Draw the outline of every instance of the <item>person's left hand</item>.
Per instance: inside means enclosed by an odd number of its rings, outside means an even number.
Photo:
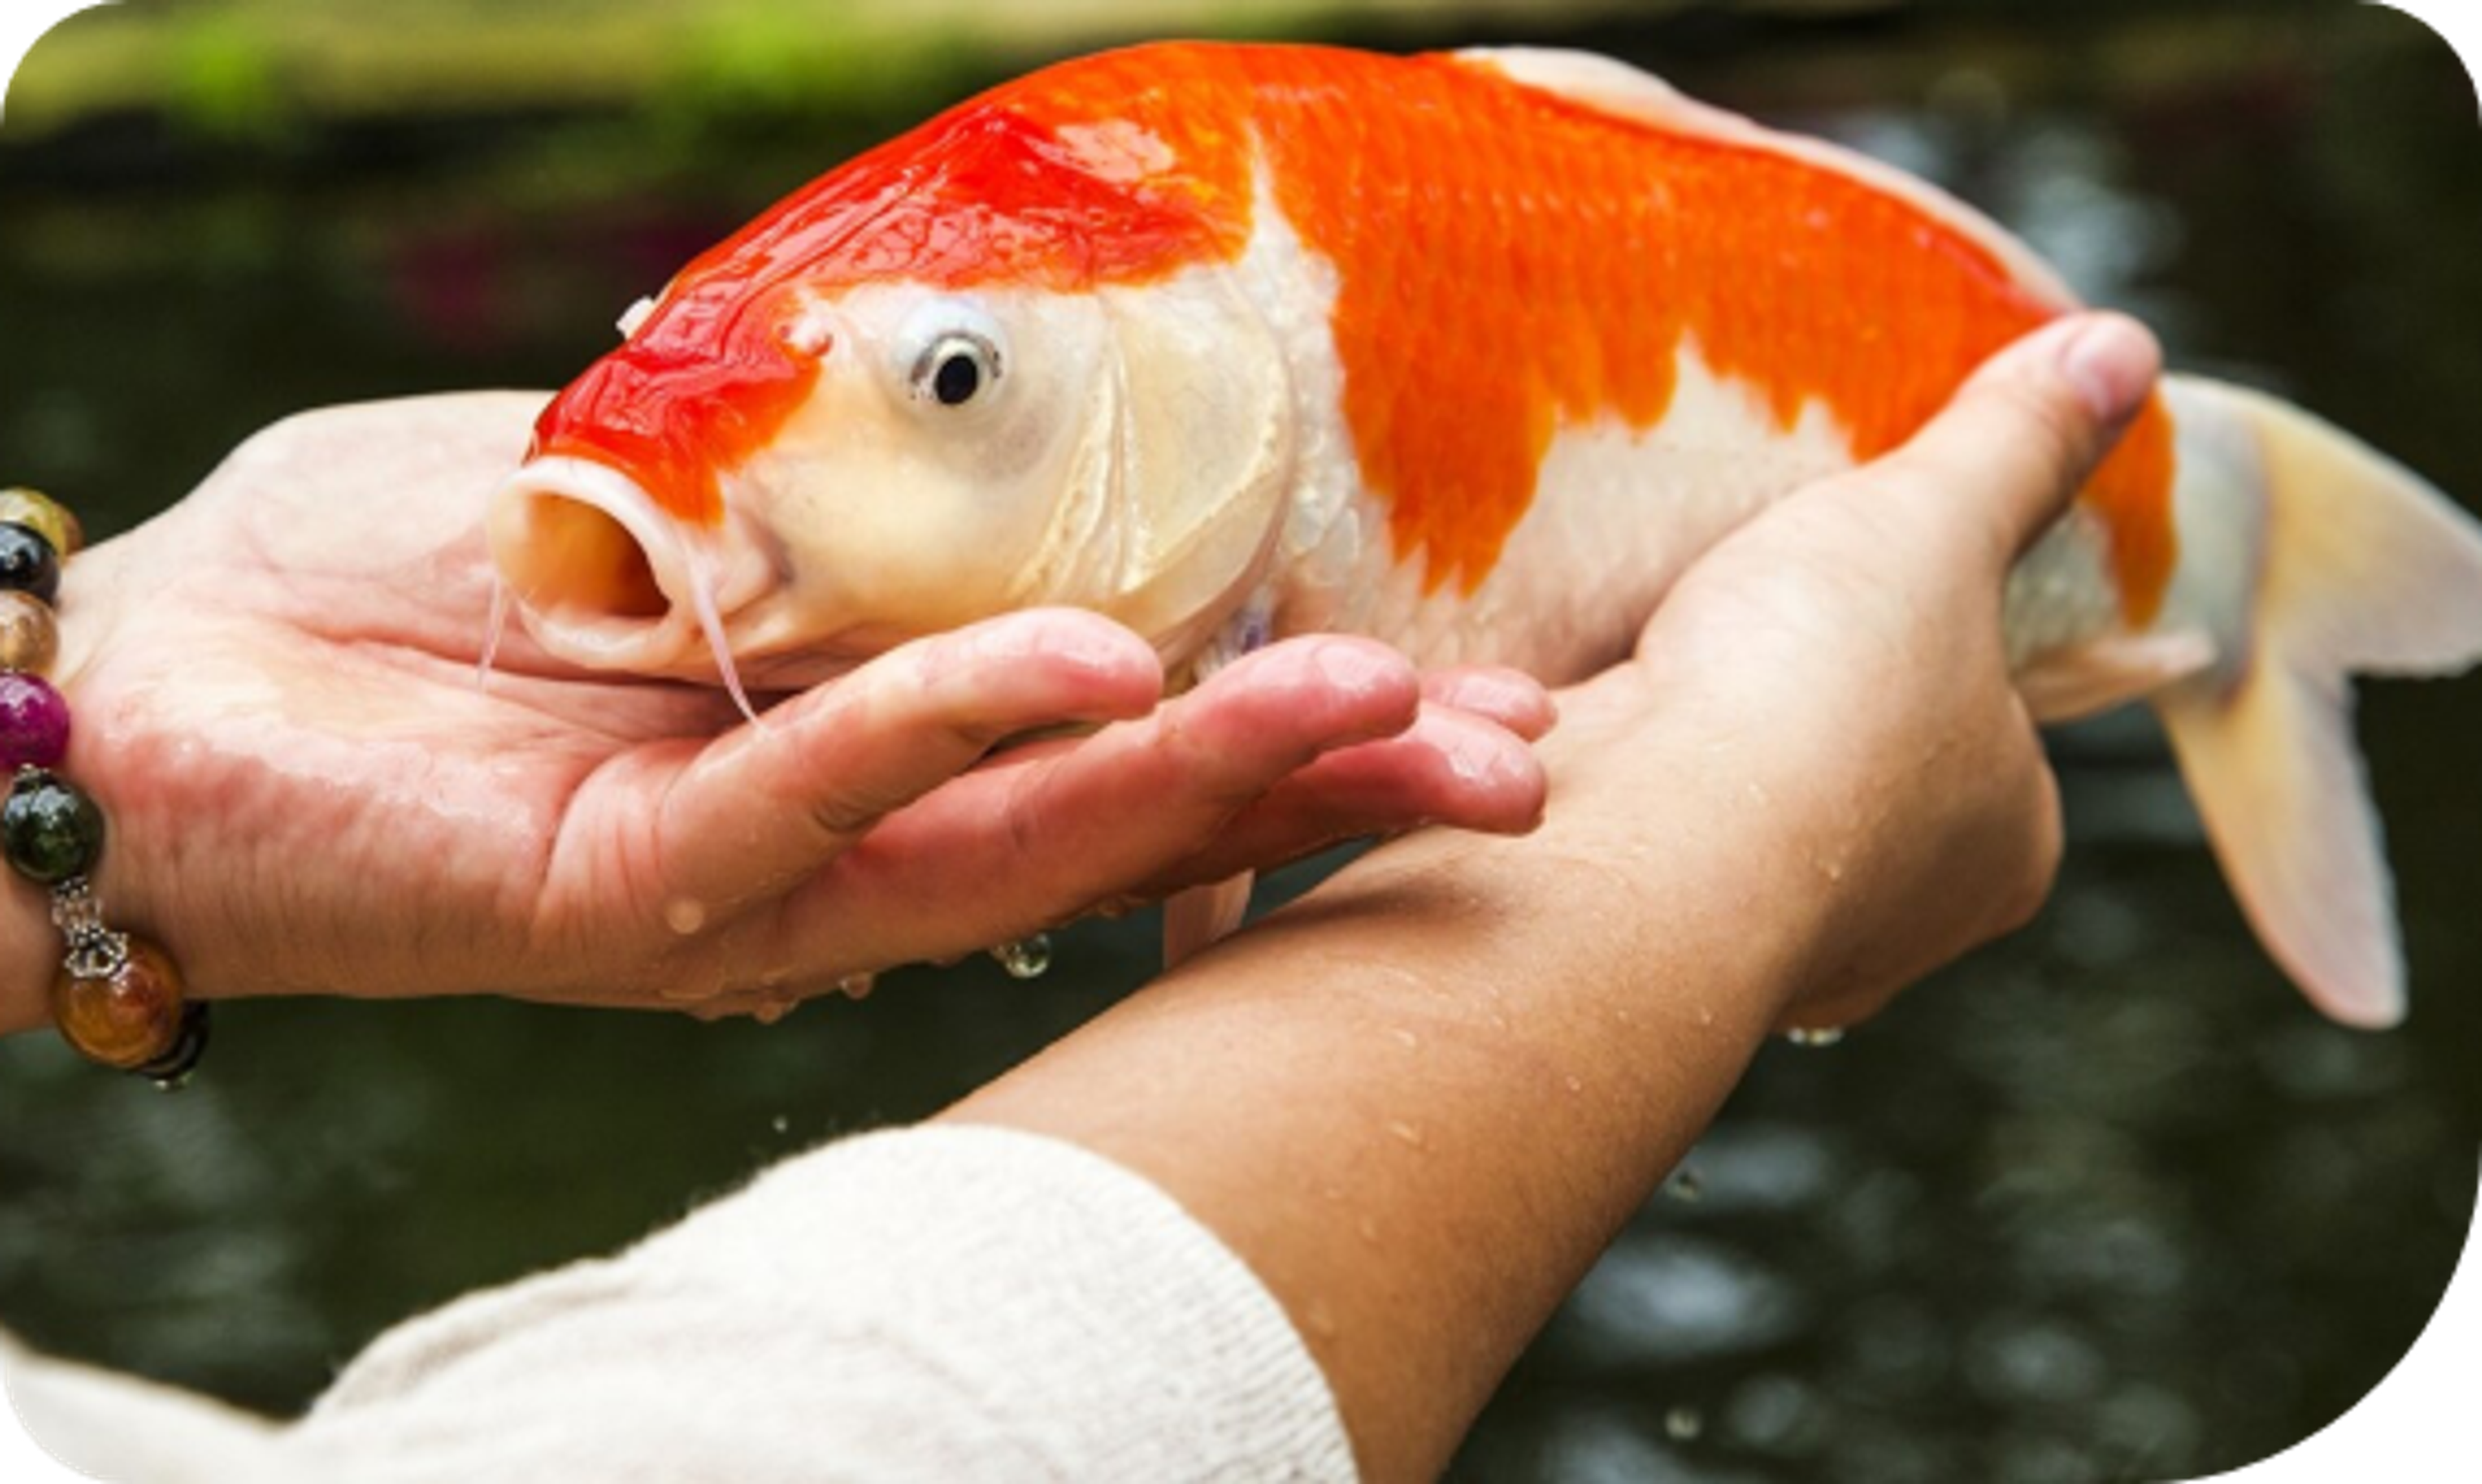
[[[1549,724],[1549,702],[1532,681],[1494,671],[1420,676],[1397,653],[1366,641],[1326,638],[1274,645],[1168,702],[1156,655],[1136,636],[1090,614],[1030,611],[907,646],[744,725],[721,691],[580,672],[543,654],[513,624],[479,684],[492,589],[478,527],[484,497],[522,449],[537,398],[504,393],[438,398],[309,413],[251,439],[196,493],[152,524],[73,559],[63,597],[63,677],[78,729],[66,771],[103,803],[115,832],[98,884],[113,918],[167,941],[198,993],[503,994],[597,1003],[753,1009],[900,963],[956,957],[1079,914],[1287,860],[1339,839],[1433,821],[1494,832],[1530,829],[1543,804],[1544,779],[1525,743]],[[0,994],[0,1029],[40,1018],[39,963],[13,953]],[[1098,732],[989,754],[1003,738],[1066,724],[1105,724]]]
[[[1871,1017],[1905,987],[1974,946],[2023,925],[2046,898],[2063,847],[2058,796],[2031,713],[2010,672],[2001,615],[2007,575],[2027,547],[2060,516],[2136,414],[2160,369],[2160,348],[2136,323],[2106,314],[2062,320],[1994,356],[1929,424],[1892,454],[1796,492],[1728,536],[1692,567],[1646,626],[1633,659],[1560,695],[1568,751],[1613,726],[1625,727],[1619,777],[1667,777],[1648,761],[1662,755],[1637,732],[1659,726],[1677,762],[1693,759],[1700,793],[1743,808],[1749,852],[1775,840],[1785,901],[1813,900],[1810,956],[1782,1015],[1782,1029],[1840,1027]],[[1564,791],[1581,785],[1552,759]]]

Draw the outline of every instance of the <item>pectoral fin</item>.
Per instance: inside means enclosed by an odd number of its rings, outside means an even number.
[[[2118,635],[2041,658],[2015,678],[2019,689],[2038,723],[2052,724],[2088,716],[2155,693],[2207,669],[2217,657],[2213,642],[2202,633],[2184,632],[2155,635]]]

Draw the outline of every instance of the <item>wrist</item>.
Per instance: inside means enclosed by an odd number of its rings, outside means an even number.
[[[1723,1012],[1717,996],[1729,994],[1735,1022],[1749,1019],[1763,1034],[1809,994],[1838,958],[1851,886],[1824,863],[1837,859],[1851,801],[1832,796],[1834,770],[1787,754],[1782,740],[1720,733],[1698,707],[1664,702],[1636,666],[1625,666],[1562,698],[1562,728],[1540,745],[1556,801],[1549,825],[1524,845],[1538,844],[1545,919],[1576,919],[1578,901],[1610,900],[1594,924],[1622,985],[1651,997],[1695,983],[1702,1012]],[[1681,974],[1627,973],[1622,965],[1668,963],[1684,963]]]
[[[0,885],[0,1036],[38,1028],[50,1022],[50,994],[64,953],[61,937],[51,918],[49,893],[13,871],[0,871],[8,879]],[[57,654],[44,676],[68,703],[72,719],[89,714],[81,709],[84,680],[108,643],[119,602],[111,577],[124,539],[80,552],[74,561],[65,563],[55,607],[59,636]],[[98,771],[89,764],[94,751],[92,736],[82,734],[72,720],[67,755],[58,771],[85,785]],[[109,810],[109,790],[88,786],[87,791]]]

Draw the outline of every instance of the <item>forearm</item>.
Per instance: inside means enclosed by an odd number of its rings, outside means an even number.
[[[1365,1473],[1374,1478],[1435,1476],[1507,1366],[1624,1221],[1702,1130],[1812,964],[1827,906],[1798,810],[1750,810],[1743,787],[1716,777],[1703,742],[1571,717],[1553,740],[1554,806],[1540,834],[1505,843],[1426,833],[1375,852],[1297,905],[1122,1006],[945,1115],[1042,1131],[1087,1146],[1152,1179],[1235,1249],[1283,1302],[1333,1383]]]

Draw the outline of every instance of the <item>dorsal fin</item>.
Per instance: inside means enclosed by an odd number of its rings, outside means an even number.
[[[2022,287],[2063,311],[2080,307],[2080,300],[2055,271],[2017,238],[1981,212],[1936,186],[1854,150],[1819,140],[1770,130],[1739,115],[1694,100],[1654,75],[1608,57],[1581,51],[1520,47],[1469,49],[1454,54],[1463,62],[1491,69],[1520,85],[1551,93],[1574,104],[1663,131],[1768,151],[1844,175],[1914,206],[1993,253]]]

